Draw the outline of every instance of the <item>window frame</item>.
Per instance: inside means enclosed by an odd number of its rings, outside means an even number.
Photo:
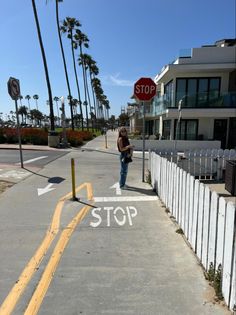
[[[183,126],[181,126],[184,122],[184,135],[184,139],[176,139],[177,131],[177,125],[178,119],[175,119],[174,122],[174,139],[177,140],[190,140],[188,141],[194,140],[198,140],[198,134],[199,120],[197,119],[180,119],[180,124],[180,128],[183,127]],[[196,122],[196,128],[195,139],[187,139],[187,123],[190,121],[192,121]]]
[[[193,108],[197,107],[201,108],[206,108],[206,106],[201,106],[200,100],[199,83],[201,82],[199,81],[204,79],[207,80],[207,87],[206,102],[209,102],[211,94],[210,86],[211,80],[219,79],[218,80],[218,90],[217,97],[221,96],[220,95],[221,83],[221,78],[220,76],[217,76],[213,77],[178,77],[176,78],[175,97],[175,107],[178,107],[178,81],[181,80],[185,80],[185,89],[184,93],[185,99],[185,105],[184,103],[183,107]],[[189,93],[188,88],[189,84],[189,80],[196,80],[196,93],[195,104],[191,105],[193,106],[188,106],[188,99],[191,94],[187,94]]]

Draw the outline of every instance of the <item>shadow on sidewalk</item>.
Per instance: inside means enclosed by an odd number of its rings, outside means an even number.
[[[31,170],[24,167],[22,168],[29,172],[35,175],[45,178],[47,178],[49,183],[58,184],[65,180],[65,178],[59,177],[58,176],[54,177],[50,177],[43,175],[37,173]]]
[[[129,191],[133,191],[141,194],[153,196],[157,195],[155,193],[155,191],[154,193],[151,187],[149,188],[151,189],[146,189],[132,186],[128,185],[127,184],[127,188],[125,190]]]

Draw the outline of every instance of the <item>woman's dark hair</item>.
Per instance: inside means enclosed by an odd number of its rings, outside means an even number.
[[[122,135],[122,131],[125,131],[126,133],[125,137],[127,137],[127,132],[126,128],[122,127],[119,131],[118,139],[120,137],[124,137],[124,135]]]

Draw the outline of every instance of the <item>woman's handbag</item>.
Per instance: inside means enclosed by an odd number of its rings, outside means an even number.
[[[132,162],[132,158],[131,157],[127,157],[127,155],[124,159],[124,163],[127,163],[125,164]]]

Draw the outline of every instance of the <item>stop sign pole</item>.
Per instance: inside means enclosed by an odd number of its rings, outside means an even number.
[[[143,144],[142,171],[142,182],[145,182],[145,123],[146,105],[145,107],[146,102],[151,101],[156,94],[156,85],[154,81],[150,78],[140,78],[134,85],[134,95],[138,100],[142,102],[143,112],[143,133],[142,131]]]
[[[17,128],[18,140],[19,144],[20,158],[21,168],[24,168],[23,161],[22,149],[21,140],[21,136],[19,118],[17,101],[20,96],[20,81],[17,79],[13,77],[10,77],[7,83],[8,91],[8,92],[11,97],[15,102],[16,115],[17,123]]]

